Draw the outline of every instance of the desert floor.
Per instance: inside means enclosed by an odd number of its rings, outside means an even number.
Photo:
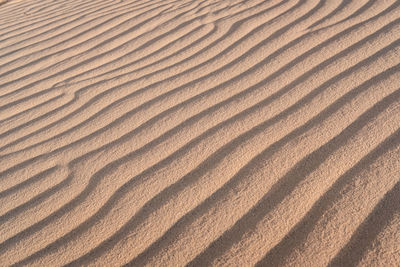
[[[0,6],[0,266],[91,266],[254,266],[400,266],[400,0],[3,0]]]

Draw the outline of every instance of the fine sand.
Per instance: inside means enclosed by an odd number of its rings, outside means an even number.
[[[0,266],[121,266],[217,266],[400,266],[400,0],[3,0],[0,6]]]

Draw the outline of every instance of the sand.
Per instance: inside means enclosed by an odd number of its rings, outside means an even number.
[[[0,6],[0,266],[268,266],[400,266],[400,0],[22,0],[3,0]]]

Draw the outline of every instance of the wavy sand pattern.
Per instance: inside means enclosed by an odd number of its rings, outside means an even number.
[[[184,265],[195,266],[400,266],[400,0],[11,0],[0,3],[0,266],[179,266]]]

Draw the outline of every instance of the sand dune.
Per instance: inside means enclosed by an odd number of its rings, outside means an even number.
[[[0,266],[216,266],[400,266],[400,0],[68,0],[12,0],[0,2]]]

